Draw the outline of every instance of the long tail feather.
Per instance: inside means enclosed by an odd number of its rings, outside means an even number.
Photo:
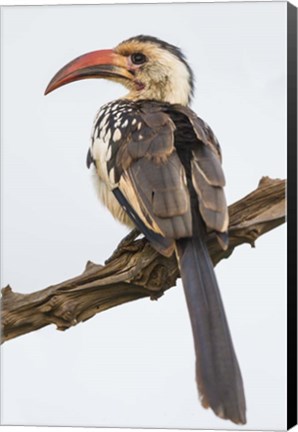
[[[197,237],[181,239],[176,241],[176,251],[192,326],[196,356],[196,377],[201,403],[205,408],[210,407],[219,417],[230,420],[237,424],[246,424],[246,405],[241,374],[232,341],[212,263],[204,239]]]

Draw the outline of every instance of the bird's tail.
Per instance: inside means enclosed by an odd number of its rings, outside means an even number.
[[[230,420],[237,424],[246,424],[246,406],[242,378],[232,341],[212,263],[204,240],[198,237],[180,239],[176,241],[176,251],[192,326],[196,356],[196,377],[201,403],[205,408],[210,407],[219,417]]]

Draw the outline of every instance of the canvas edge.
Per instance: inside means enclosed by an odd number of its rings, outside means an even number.
[[[287,174],[288,178],[287,197],[287,221],[288,225],[287,236],[288,253],[287,258],[287,273],[288,277],[287,286],[287,429],[294,427],[297,423],[297,9],[292,3],[287,3],[287,141],[288,145],[287,158]]]

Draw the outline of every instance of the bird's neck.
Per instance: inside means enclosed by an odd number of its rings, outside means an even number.
[[[157,88],[149,86],[141,90],[132,89],[125,97],[125,99],[133,100],[148,99],[152,100],[157,100],[163,102],[167,102],[173,104],[180,104],[186,106],[188,105],[190,100],[189,93],[189,87],[181,85],[176,87],[169,84],[169,83],[165,83],[158,86]]]

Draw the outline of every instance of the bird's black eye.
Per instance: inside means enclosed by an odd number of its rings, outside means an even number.
[[[135,65],[139,65],[143,64],[147,61],[147,57],[142,53],[133,53],[131,56],[131,60]]]

